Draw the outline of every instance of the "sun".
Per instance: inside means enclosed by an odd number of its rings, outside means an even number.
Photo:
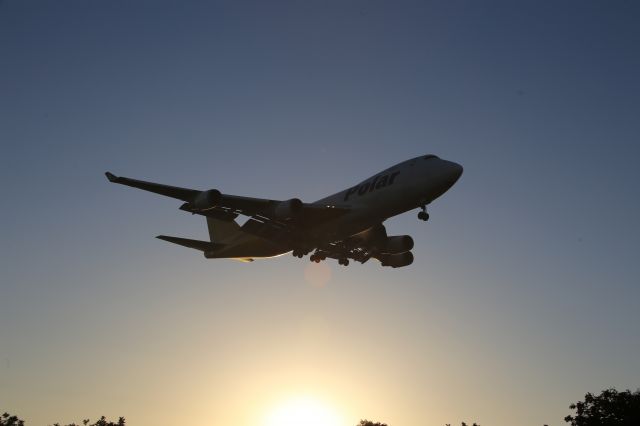
[[[302,425],[309,426],[345,426],[344,419],[334,410],[328,405],[315,398],[307,396],[301,396],[285,400],[274,408],[267,416],[263,426],[298,426]]]

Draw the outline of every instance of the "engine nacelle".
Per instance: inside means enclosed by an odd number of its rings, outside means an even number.
[[[414,242],[411,236],[407,235],[403,235],[399,236],[391,236],[386,238],[386,239],[379,249],[379,253],[390,254],[397,254],[407,252],[411,250],[414,246]]]
[[[414,258],[412,253],[409,251],[404,253],[396,254],[382,254],[377,257],[383,266],[389,266],[395,268],[407,266],[413,263]]]
[[[221,199],[222,195],[220,191],[213,189],[209,190],[203,191],[196,196],[191,204],[194,210],[199,211],[207,210],[216,207],[219,203]]]
[[[294,198],[289,200],[283,201],[277,204],[274,209],[274,216],[278,219],[282,220],[286,219],[290,219],[294,217],[299,213],[303,206],[303,203],[300,199]]]

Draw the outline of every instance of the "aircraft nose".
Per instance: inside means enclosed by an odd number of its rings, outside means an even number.
[[[454,162],[450,162],[451,174],[453,178],[454,182],[458,180],[462,174],[463,172],[463,167],[459,164]]]
[[[444,175],[447,182],[448,188],[454,185],[463,173],[463,168],[460,164],[453,162],[445,160],[445,165],[444,169],[445,169]]]

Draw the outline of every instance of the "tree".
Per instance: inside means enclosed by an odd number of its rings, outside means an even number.
[[[22,426],[24,425],[24,421],[19,419],[17,416],[12,416],[6,412],[0,416],[0,426]]]
[[[461,426],[469,426],[464,422],[463,423],[462,421]],[[472,426],[481,426],[479,425],[478,424],[474,422]],[[450,426],[450,424],[446,424],[446,426]]]
[[[102,416],[101,418],[94,423],[90,424],[90,420],[88,419],[83,420],[82,424],[85,426],[125,426],[125,418],[121,416],[117,422],[107,421],[106,417]],[[75,423],[72,423],[64,426],[81,426]],[[52,426],[62,426],[58,423],[56,423]]]
[[[629,390],[618,392],[615,388],[603,390],[598,396],[587,392],[584,400],[570,405],[569,408],[576,411],[575,415],[567,415],[564,420],[572,426],[635,426],[640,425],[640,389],[633,393]]]
[[[386,424],[378,422],[374,422],[364,419],[366,420],[361,420],[359,424],[356,426],[387,426]]]

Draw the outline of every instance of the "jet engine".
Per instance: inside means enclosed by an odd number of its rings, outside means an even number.
[[[413,263],[413,254],[409,251],[403,253],[397,254],[382,254],[377,256],[378,260],[381,262],[382,266],[389,266],[395,268],[407,266]]]
[[[386,238],[386,239],[379,249],[379,253],[390,254],[397,254],[407,252],[411,250],[414,246],[414,242],[411,236],[407,235],[403,235],[399,236],[391,236]]]
[[[303,202],[299,199],[293,197],[292,199],[280,202],[275,206],[274,211],[274,215],[276,218],[281,220],[290,219],[294,217],[299,213],[303,206]]]
[[[211,209],[217,206],[221,199],[222,195],[220,191],[213,189],[209,190],[203,191],[196,196],[191,204],[196,211],[202,211]]]

